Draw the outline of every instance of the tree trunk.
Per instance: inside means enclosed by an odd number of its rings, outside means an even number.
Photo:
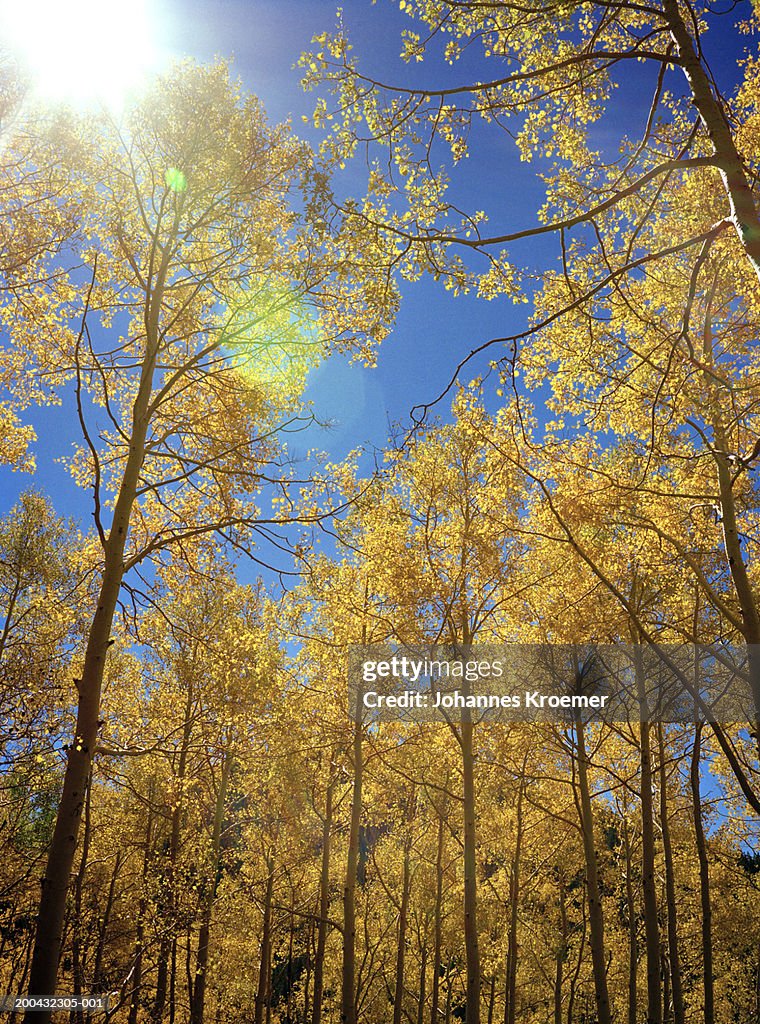
[[[295,926],[293,910],[294,904],[294,895],[291,900],[291,908],[289,928],[288,956],[286,978],[287,989],[286,1008],[286,1014],[285,1019],[288,1024],[292,1024],[293,986],[293,977],[292,973],[293,967],[294,941]]]
[[[55,993],[67,895],[93,754],[97,738],[102,682],[114,613],[123,575],[123,551],[139,466],[134,466],[134,481],[123,501],[117,507],[106,548],[106,564],[95,616],[90,630],[82,678],[79,682],[79,701],[75,735],[68,748],[62,795],[60,800],[43,883],[29,985],[30,995],[51,995]],[[51,1019],[49,1011],[29,1011],[25,1016],[26,1024],[46,1024]]]
[[[487,1018],[487,1024],[493,1024],[494,1011],[495,1007],[496,989],[496,975],[492,973],[489,988],[489,992]]]
[[[464,935],[467,973],[466,982],[466,1011],[465,1024],[480,1024],[480,964],[478,938],[475,787],[473,741],[473,726],[470,709],[463,709],[460,731],[463,777],[464,851]]]
[[[169,1024],[174,1024],[176,1015],[176,996],[177,974],[177,958],[178,938],[176,933],[172,936],[171,949],[171,966],[169,984]]]
[[[191,996],[191,1007],[190,1020],[191,1024],[203,1024],[209,950],[210,930],[214,903],[221,873],[220,843],[226,805],[227,790],[231,766],[229,751],[225,751],[215,809],[212,833],[210,870],[210,889],[204,903],[198,938],[195,975]]]
[[[655,867],[653,793],[652,784],[653,778],[651,754],[651,738],[643,659],[638,642],[634,649],[636,683],[640,713],[641,808],[642,820],[642,885],[643,889],[647,988],[647,1024],[662,1024],[661,962]]]
[[[168,246],[158,269],[156,287],[150,298],[146,315],[146,353],[132,415],[132,428],[127,459],[114,508],[111,528],[104,543],[104,566],[96,608],[88,635],[81,679],[78,683],[79,699],[74,737],[68,747],[63,786],[43,882],[28,992],[35,996],[55,994],[68,889],[83,809],[86,785],[90,774],[99,725],[102,684],[114,617],[125,569],[124,553],[145,454],[145,444],[150,417],[150,403],[158,344],[158,317],[168,266]],[[25,1024],[49,1024],[51,1011],[30,1010],[25,1015]]]
[[[332,836],[333,800],[334,780],[330,779],[326,792],[322,834],[321,866],[319,896],[319,914],[314,973],[314,985],[311,1024],[321,1024],[323,993],[324,963],[328,928],[330,871],[331,840]]]
[[[557,946],[555,962],[555,972],[553,1000],[553,1018],[554,1024],[563,1024],[562,1007],[562,995],[564,966],[568,953],[568,933],[565,888],[565,883],[563,875],[559,873],[560,941]]]
[[[444,828],[444,814],[442,810],[438,814],[438,828],[436,862],[436,889],[434,909],[434,943],[432,973],[431,1011],[431,1024],[439,1024],[440,979],[442,955],[442,905],[444,870],[443,862],[445,833]]]
[[[519,900],[519,878],[523,828],[523,809],[524,775],[522,776],[518,790],[515,847],[510,878],[510,918],[508,940],[505,998],[505,1024],[516,1024],[516,1004],[517,946],[517,935]]]
[[[585,742],[584,725],[580,714],[576,714],[575,724],[578,784],[580,795],[581,822],[585,864],[586,868],[591,951],[598,1024],[611,1024],[612,1020],[607,982],[603,916],[594,837],[594,822],[588,776],[588,758]]]
[[[187,692],[184,713],[183,730],[175,779],[176,794],[173,799],[169,845],[169,854],[166,876],[168,896],[168,905],[164,909],[164,919],[159,954],[155,997],[151,1017],[154,1024],[161,1024],[167,997],[172,948],[175,938],[177,894],[175,890],[175,877],[180,844],[182,820],[184,809],[184,787],[192,728],[193,688],[189,684]]]
[[[418,1009],[417,1016],[417,1024],[424,1024],[424,1014],[426,998],[426,983],[427,961],[428,950],[426,944],[422,946],[421,954],[421,958],[419,984]]]
[[[629,951],[628,974],[628,1024],[637,1024],[638,1016],[637,1012],[638,990],[637,981],[638,959],[638,948],[636,904],[634,897],[632,875],[633,861],[631,841],[627,815],[624,819],[624,842],[626,875],[625,880],[627,915],[628,919],[628,945]]]
[[[308,932],[306,942],[306,954],[305,977],[303,988],[303,1000],[302,1019],[304,1023],[309,1021],[311,1016],[311,986],[313,963],[313,954],[315,949],[314,936],[314,927],[315,923],[312,918],[308,923]]]
[[[274,861],[271,857],[268,861],[268,874],[263,913],[262,936],[260,958],[259,976],[254,1009],[254,1024],[263,1024],[265,1017],[265,1011],[269,993],[269,984],[271,973],[271,925],[274,878]]]
[[[587,935],[586,920],[587,903],[582,903],[583,917],[581,935],[581,940],[579,944],[577,957],[574,969],[570,979],[567,1005],[566,1024],[572,1024],[575,1019],[574,1012],[577,989],[579,979],[585,956],[585,948]]]
[[[355,897],[359,851],[359,840],[362,806],[363,755],[362,745],[363,727],[361,717],[357,714],[353,736],[353,780],[349,838],[344,887],[343,910],[343,931],[341,1005],[341,1024],[356,1024],[356,982],[355,978],[356,936],[356,920]]]
[[[147,899],[146,895],[149,865],[152,852],[153,798],[154,789],[153,779],[150,779],[148,791],[148,806],[145,842],[142,872],[142,889],[138,909],[135,943],[135,959],[128,1020],[128,1024],[137,1024],[142,983],[142,966],[144,949],[145,918],[147,911]]]
[[[675,1024],[685,1024],[685,1014],[677,926],[677,898],[675,888],[674,867],[669,823],[667,793],[667,778],[665,762],[665,746],[662,725],[658,723],[658,743],[660,766],[660,819],[665,867],[668,943],[673,1017]]]
[[[402,879],[402,888],[399,914],[396,971],[393,1010],[393,1024],[401,1024],[402,1018],[404,988],[406,941],[407,922],[410,888],[410,876],[411,826],[414,798],[414,793],[410,799],[410,807],[407,817],[407,832],[404,839],[404,849]]]

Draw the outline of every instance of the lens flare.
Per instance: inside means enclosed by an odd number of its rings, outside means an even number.
[[[286,283],[269,282],[265,284],[250,285],[231,303],[224,319],[221,342],[231,366],[253,387],[265,389],[269,398],[291,398],[304,390],[307,375],[319,362],[322,355],[318,313],[305,296]]]
[[[179,193],[186,191],[187,187],[187,182],[185,174],[176,167],[171,167],[166,171],[165,178],[167,186],[173,191]]]
[[[0,0],[0,37],[3,47],[13,55],[28,76],[33,94],[44,101],[65,103],[76,107],[104,105],[111,109],[119,109],[130,91],[137,87],[159,64],[156,31],[148,0],[133,0],[128,4],[115,4],[97,0]]]

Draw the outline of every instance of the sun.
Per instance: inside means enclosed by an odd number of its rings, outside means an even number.
[[[48,102],[61,102],[77,107],[103,105],[111,109],[120,109],[128,94],[159,64],[155,19],[148,0],[134,0],[120,5],[106,0],[0,0],[0,46],[10,52],[29,76],[31,90],[35,96]]]

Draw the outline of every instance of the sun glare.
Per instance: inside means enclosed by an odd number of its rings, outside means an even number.
[[[129,92],[138,86],[148,73],[158,67],[158,51],[149,0],[135,0],[122,4],[97,0],[0,0],[0,47],[12,53],[29,75],[32,92],[39,98],[49,102],[60,102],[79,107],[103,104],[112,109],[120,108]]]

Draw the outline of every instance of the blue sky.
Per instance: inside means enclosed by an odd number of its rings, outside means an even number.
[[[502,335],[525,325],[526,306],[516,309],[508,299],[485,303],[474,298],[456,299],[441,285],[423,281],[404,287],[402,306],[394,331],[380,349],[377,369],[367,369],[337,356],[314,371],[308,393],[319,419],[333,422],[331,430],[309,433],[308,438],[291,442],[291,450],[310,445],[326,448],[334,458],[341,457],[357,445],[384,446],[391,423],[406,421],[413,406],[436,396],[447,383],[459,358],[486,337]],[[272,120],[292,118],[295,129],[318,145],[319,136],[301,123],[301,116],[311,114],[315,96],[302,93],[295,64],[316,33],[331,29],[337,24],[335,0],[223,0],[212,3],[192,2],[168,4],[166,26],[181,50],[203,59],[231,57],[246,86],[261,98]],[[543,191],[535,178],[535,168],[519,163],[509,139],[494,137],[493,144],[480,151],[476,177],[469,166],[463,166],[455,176],[464,201],[474,208],[486,208],[498,220],[528,219],[541,201]],[[409,80],[410,67],[398,59],[401,30],[411,24],[389,0],[351,0],[343,6],[343,22],[364,67],[391,81]],[[362,194],[365,169],[357,162],[336,185],[343,193]],[[410,69],[419,76],[440,76],[440,70]]]

